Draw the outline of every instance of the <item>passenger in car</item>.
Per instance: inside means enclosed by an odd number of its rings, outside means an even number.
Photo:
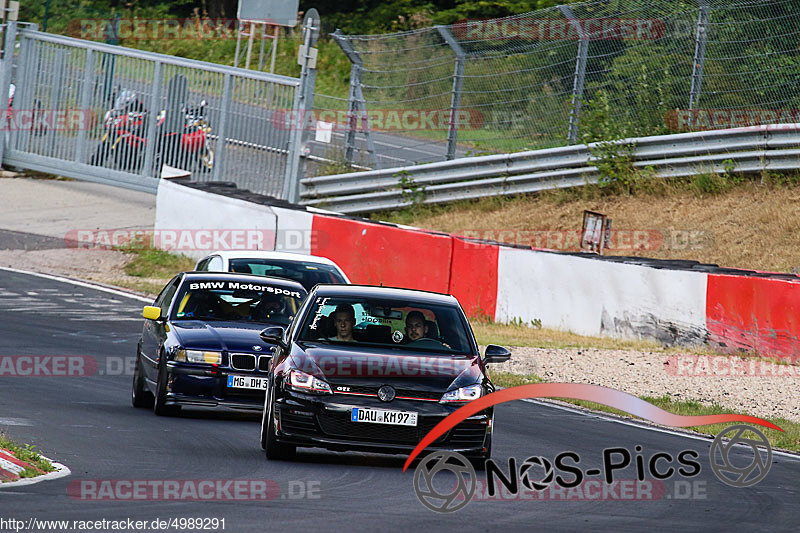
[[[347,342],[354,342],[353,333],[353,328],[355,324],[355,312],[353,306],[348,304],[339,304],[336,308],[332,316],[336,332],[336,336],[329,337],[329,340],[333,340]]]

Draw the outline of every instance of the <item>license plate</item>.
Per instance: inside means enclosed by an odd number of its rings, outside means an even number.
[[[364,422],[393,425],[417,426],[417,412],[412,412],[353,407],[351,413],[351,422]]]
[[[231,388],[254,389],[266,390],[267,386],[267,379],[260,377],[243,376],[235,375],[228,375],[227,387]]]

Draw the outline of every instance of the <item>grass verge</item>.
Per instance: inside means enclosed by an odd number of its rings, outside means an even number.
[[[152,248],[131,247],[119,249],[134,256],[124,267],[125,273],[129,276],[143,278],[161,278],[166,282],[179,272],[193,270],[196,262],[185,255],[178,255]]]
[[[730,413],[730,410],[716,404],[709,406],[693,401],[675,401],[668,396],[655,397],[641,396],[642,399],[651,403],[662,409],[675,414],[691,416],[700,415],[712,415]],[[768,420],[785,431],[781,432],[767,428],[760,428],[774,448],[779,448],[796,452],[800,452],[800,423],[795,422],[780,418],[769,418]],[[543,379],[533,374],[523,375],[504,372],[492,372],[491,377],[494,384],[503,387],[510,387],[534,383],[544,383]],[[558,398],[558,400],[596,411],[606,412],[632,418],[631,414],[600,404],[581,400]],[[706,426],[690,427],[684,429],[703,434],[715,436],[731,424],[715,424]]]
[[[46,472],[51,472],[55,471],[55,467],[48,460],[44,458],[36,451],[32,445],[21,445],[13,441],[0,432],[0,447],[12,451],[17,458],[34,466]],[[20,473],[20,478],[29,478],[41,475],[39,471],[29,468],[27,468]]]

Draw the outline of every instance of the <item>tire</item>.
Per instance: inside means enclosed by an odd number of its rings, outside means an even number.
[[[144,377],[141,368],[139,350],[137,350],[136,360],[134,370],[132,388],[132,405],[136,408],[149,408],[153,406],[154,401],[154,397],[151,391],[146,388]]]
[[[176,416],[180,411],[180,406],[170,405],[165,405],[166,399],[166,383],[167,379],[166,362],[164,354],[161,354],[159,364],[159,370],[156,391],[153,406],[154,413],[159,416]]]
[[[267,460],[289,460],[295,457],[296,447],[280,443],[277,440],[274,428],[274,414],[273,401],[268,401],[265,407],[265,415],[262,419],[262,446],[264,449]],[[264,422],[264,421],[266,421],[266,428]]]

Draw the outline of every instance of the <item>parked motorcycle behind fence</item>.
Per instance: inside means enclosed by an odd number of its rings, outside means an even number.
[[[139,173],[143,167],[147,144],[148,111],[135,92],[125,90],[116,98],[113,108],[106,113],[104,120],[105,131],[99,145],[90,161],[95,166],[103,165],[109,158],[113,158],[113,168],[125,171]],[[207,135],[211,130],[205,118],[206,103],[204,99],[198,106],[182,108],[183,122],[178,131],[166,131],[165,125],[166,111],[162,110],[156,118],[156,143],[154,151],[154,168],[158,169],[157,176],[163,164],[191,171],[209,172],[213,169],[214,153],[207,141]]]

